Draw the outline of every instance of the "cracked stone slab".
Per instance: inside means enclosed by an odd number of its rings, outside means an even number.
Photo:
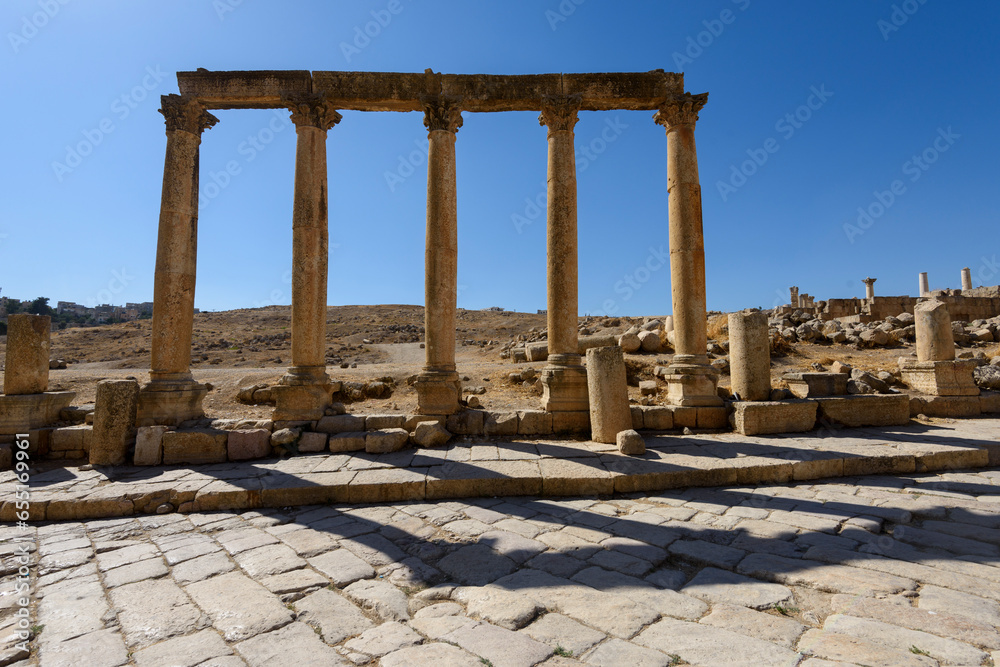
[[[765,582],[717,568],[709,567],[701,570],[680,592],[700,599],[712,604],[722,603],[742,606],[757,610],[770,608],[776,605],[789,603],[792,598],[792,591],[783,585]]]
[[[294,616],[278,599],[259,584],[239,572],[231,572],[188,585],[186,590],[191,597],[212,619],[213,625],[222,632],[226,640],[231,642],[238,641],[279,628],[291,622]]]
[[[349,664],[331,647],[324,643],[312,629],[304,623],[294,622],[276,630],[257,635],[239,643],[235,647],[249,667],[271,667],[275,665],[325,665],[336,666]]]
[[[209,619],[197,609],[180,587],[171,580],[157,579],[129,584],[113,589],[110,593],[110,599],[117,613],[126,644],[132,649],[145,647],[157,642],[203,628],[209,624]]]
[[[373,622],[355,605],[336,592],[324,588],[307,595],[295,603],[298,619],[319,628],[324,641],[330,644],[336,644],[347,638],[360,634],[374,626]]]

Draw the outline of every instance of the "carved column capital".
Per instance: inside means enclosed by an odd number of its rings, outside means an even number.
[[[182,130],[200,136],[203,131],[212,127],[218,122],[217,118],[206,111],[200,103],[192,97],[175,94],[161,95],[161,107],[158,111],[164,116],[167,131]]]
[[[581,96],[577,95],[547,96],[542,101],[541,112],[539,116],[539,124],[548,127],[550,132],[555,131],[572,131],[578,120],[578,114],[581,104]]]
[[[291,120],[298,127],[306,126],[313,127],[326,131],[330,129],[342,120],[342,115],[323,96],[315,94],[304,94],[302,95],[290,95],[282,96],[282,103],[291,113]]]
[[[694,125],[699,118],[698,114],[708,101],[708,93],[694,95],[687,92],[668,100],[653,116],[654,122],[665,127],[667,132],[681,125]]]
[[[460,98],[445,96],[421,97],[424,108],[424,125],[429,131],[442,130],[456,133],[463,123]]]

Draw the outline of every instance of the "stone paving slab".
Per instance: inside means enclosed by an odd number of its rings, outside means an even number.
[[[807,435],[743,436],[734,433],[646,437],[646,454],[627,458],[606,444],[566,440],[452,442],[446,448],[382,454],[308,454],[287,459],[227,463],[193,467],[73,467],[40,469],[30,476],[31,520],[78,520],[178,511],[186,513],[219,510],[241,510],[339,502],[364,503],[529,495],[562,496],[663,491],[676,488],[785,483],[790,481],[873,474],[888,475],[988,466],[990,451],[1000,439],[1000,419],[981,419],[910,424],[898,427],[822,430]],[[14,472],[0,473],[0,520],[11,521],[17,518]],[[983,552],[1000,553],[995,544],[982,546]]]

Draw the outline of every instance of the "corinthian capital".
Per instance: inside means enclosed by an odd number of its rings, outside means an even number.
[[[680,125],[694,125],[699,118],[698,114],[708,101],[708,93],[693,95],[689,93],[683,93],[667,101],[652,117],[657,124],[665,126],[667,132]]]
[[[327,131],[342,120],[342,116],[322,95],[310,94],[282,96],[282,104],[291,111],[291,120],[298,127],[307,126],[314,127]]]
[[[572,131],[578,120],[578,113],[581,103],[581,97],[577,95],[563,95],[543,98],[541,112],[539,116],[539,124],[548,127],[550,131]]]
[[[434,96],[421,98],[424,108],[424,125],[429,131],[444,130],[454,133],[463,125],[461,102],[459,98],[444,96]]]
[[[212,127],[218,122],[217,118],[206,111],[196,99],[186,96],[175,94],[161,95],[161,107],[158,111],[164,116],[167,131],[182,130],[200,136],[203,131]]]

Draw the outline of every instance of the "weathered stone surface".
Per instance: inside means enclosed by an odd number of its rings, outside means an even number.
[[[326,575],[338,586],[346,586],[360,580],[375,576],[375,571],[370,565],[347,549],[338,549],[312,558],[307,559],[310,565]]]
[[[641,351],[648,353],[655,353],[660,351],[661,343],[658,332],[653,331],[642,331],[637,334],[638,339],[639,337]]]
[[[637,334],[627,332],[618,337],[618,344],[625,353],[635,353],[641,348],[641,342]]]
[[[517,567],[513,561],[506,557],[501,555],[484,545],[476,544],[462,547],[444,558],[438,564],[438,568],[461,583],[469,585],[480,586],[494,581],[514,571]]]
[[[366,432],[343,432],[330,435],[329,440],[329,450],[334,453],[360,451],[365,450],[366,444]]]
[[[304,623],[296,622],[276,630],[258,635],[236,644],[236,649],[250,667],[269,667],[277,664],[298,665],[307,665],[311,664],[336,666],[350,664],[341,658],[337,651],[323,642],[311,628]]]
[[[227,442],[228,458],[232,461],[239,461],[263,458],[271,454],[271,432],[263,429],[251,429],[245,430],[239,429],[230,431]]]
[[[838,666],[844,664],[853,665],[857,664],[875,667],[936,667],[938,662],[927,657],[913,653],[907,649],[900,650],[878,643],[847,635],[834,633],[826,630],[810,629],[800,638],[799,647],[803,653],[836,662],[830,664]]]
[[[294,616],[274,596],[261,586],[241,573],[232,572],[188,585],[187,592],[191,597],[212,619],[213,624],[224,636],[227,641],[238,641],[279,628],[291,622]]]
[[[657,650],[646,648],[618,639],[611,639],[590,652],[586,657],[586,664],[603,665],[627,665],[637,667],[668,667],[674,663],[673,658]]]
[[[847,394],[847,383],[849,376],[845,373],[836,373],[823,372],[819,373],[786,373],[781,377],[787,384],[792,394],[799,398],[813,398],[825,396],[834,396]]]
[[[674,413],[670,408],[662,406],[642,406],[643,422],[642,428],[653,430],[668,430],[674,428]]]
[[[324,588],[307,595],[294,603],[300,620],[318,628],[322,635],[323,640],[329,644],[336,644],[348,637],[354,636],[374,627],[374,623],[356,606],[336,592]]]
[[[410,617],[406,595],[393,585],[381,580],[360,580],[344,588],[344,594],[365,609],[386,621],[408,621]]]
[[[587,650],[605,638],[605,634],[581,624],[559,613],[552,612],[546,614],[524,629],[523,632],[537,641],[541,642],[555,649],[560,647],[570,652],[575,656],[580,656]]]
[[[1000,604],[992,600],[988,600],[978,596],[933,585],[925,584],[921,589],[917,601],[917,605],[921,610],[932,611],[938,614],[946,613],[951,615],[974,619],[979,623],[986,623],[992,626],[1000,626]]]
[[[574,575],[572,579],[602,592],[616,594],[641,605],[647,610],[682,619],[698,619],[709,607],[702,601],[674,591],[661,589],[646,581],[617,572],[612,572],[599,567],[590,567]]]
[[[742,606],[758,610],[774,607],[775,605],[787,603],[792,599],[792,591],[783,585],[763,582],[731,572],[712,567],[708,567],[700,571],[680,592],[706,601],[712,604],[722,603]]]
[[[307,431],[302,433],[297,446],[299,452],[304,453],[322,452],[327,449],[328,436],[326,433]]]
[[[221,637],[212,629],[206,629],[184,636],[176,637],[138,651],[133,654],[137,667],[194,667],[218,657],[233,655],[232,651]]]
[[[482,587],[458,587],[453,593],[453,598],[466,605],[467,612],[471,617],[481,619],[510,630],[518,630],[532,621],[542,609],[535,601],[523,595],[492,586]]]
[[[895,594],[916,589],[916,583],[912,580],[887,574],[871,572],[852,567],[826,564],[811,560],[788,558],[766,554],[751,554],[740,562],[737,571],[748,576],[789,585],[800,585],[828,592],[867,596],[878,594]]]
[[[916,351],[918,361],[940,361],[953,360],[955,356],[954,336],[947,304],[935,299],[931,299],[917,304],[914,308],[914,323],[916,330]]]
[[[634,640],[638,644],[661,651],[669,655],[677,655],[689,663],[699,665],[769,665],[796,664],[797,654],[793,651],[775,644],[732,632],[728,630],[669,618],[664,618],[642,631]]]
[[[137,431],[133,464],[145,466],[152,465],[160,465],[162,461],[163,451],[162,441],[164,433],[168,431],[169,427],[160,425],[139,427]]]
[[[167,465],[187,463],[199,464],[204,463],[216,463],[225,461],[227,457],[227,443],[230,432],[206,429],[197,430],[171,431],[163,433],[163,464]]]
[[[464,626],[442,637],[443,641],[453,643],[466,650],[487,660],[496,667],[514,667],[535,665],[553,654],[553,650],[547,646],[530,638],[529,636],[485,623],[473,623]]]
[[[51,320],[48,316],[19,313],[9,315],[7,319],[7,336],[3,393],[10,396],[40,394],[48,390]]]
[[[404,448],[408,442],[409,434],[404,428],[393,428],[376,431],[369,431],[365,438],[365,452],[378,454],[395,452]]]
[[[849,635],[888,646],[899,651],[905,651],[914,646],[926,652],[932,657],[946,664],[969,665],[981,664],[989,656],[984,652],[965,643],[933,635],[926,632],[902,628],[889,623],[840,614],[833,614],[824,621],[824,630],[839,634]]]
[[[531,410],[518,411],[518,435],[548,435],[552,433],[552,414],[543,411]]]
[[[173,578],[181,585],[205,580],[211,577],[233,570],[236,566],[224,553],[213,553],[182,562],[173,567]]]
[[[120,465],[125,462],[128,445],[136,433],[136,423],[139,389],[138,381],[133,380],[103,380],[97,383],[94,417],[94,425],[89,453],[89,462],[94,465]]]
[[[343,645],[346,649],[377,657],[405,648],[420,644],[423,638],[401,622],[387,622],[368,630]]]
[[[297,556],[291,548],[283,544],[272,544],[241,552],[234,557],[240,566],[248,575],[257,580],[264,576],[278,574],[301,568],[306,566],[306,561]]]
[[[711,613],[701,619],[700,623],[724,629],[789,648],[794,650],[796,641],[807,628],[791,618],[754,611],[745,607],[726,604],[716,604]]]
[[[762,400],[761,402],[734,402],[732,406],[734,411],[730,418],[735,431],[744,435],[755,435],[803,432],[811,430],[815,426],[818,403],[804,400],[771,402]]]
[[[769,399],[771,387],[770,366],[770,343],[766,313],[759,311],[742,311],[728,314],[731,391],[743,401],[765,401]]]
[[[365,432],[365,417],[361,416],[345,414],[345,415],[324,416],[318,422],[315,430],[321,432],[332,434],[351,432]]]
[[[116,667],[127,664],[129,659],[127,650],[120,635],[113,629],[107,629],[77,636],[59,643],[42,640],[40,647],[41,663],[48,667],[79,667],[81,656],[86,656],[88,667]]]
[[[620,453],[630,456],[638,456],[645,453],[645,442],[641,435],[636,431],[632,429],[620,431],[617,435],[617,446]]]
[[[130,647],[140,648],[205,627],[209,620],[193,605],[188,597],[172,580],[156,579],[129,584],[113,589],[110,594],[110,599],[117,613],[126,644]]]
[[[447,431],[459,435],[481,435],[484,431],[484,421],[486,413],[480,410],[476,410],[466,409],[447,417],[446,426]]]
[[[399,650],[383,657],[380,663],[381,667],[412,667],[418,665],[433,665],[437,667],[480,667],[484,664],[478,658],[463,650],[450,644],[436,642]]]
[[[437,447],[445,444],[451,439],[451,433],[436,421],[422,421],[417,423],[414,429],[412,437],[413,442],[419,447]],[[514,422],[516,426],[516,416]]]
[[[909,398],[904,394],[896,395],[859,395],[848,397],[832,397],[816,399],[819,404],[817,419],[826,423],[838,424],[848,427],[904,425],[909,422]]]
[[[632,429],[631,413],[628,402],[625,367],[621,348],[614,346],[603,348],[593,348],[587,351],[587,371],[592,439],[597,442],[615,444],[618,432]]]

